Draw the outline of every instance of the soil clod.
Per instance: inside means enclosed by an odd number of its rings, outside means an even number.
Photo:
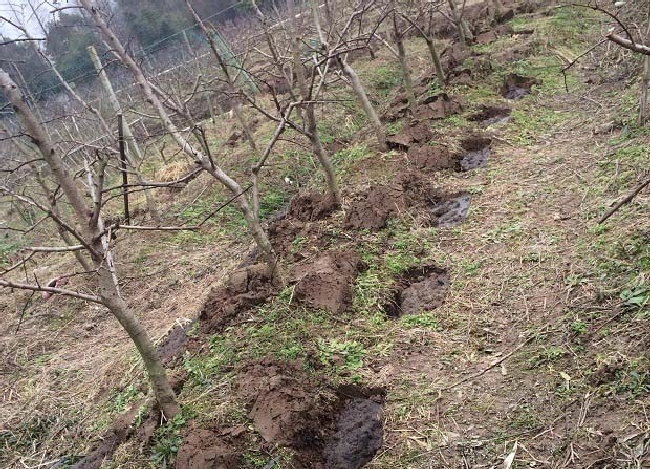
[[[415,124],[407,124],[395,135],[387,137],[387,143],[390,148],[402,151],[406,151],[414,144],[424,144],[431,140],[434,136],[428,125],[424,123],[419,123]]]
[[[360,229],[378,230],[385,227],[386,223],[390,216],[394,216],[406,209],[406,204],[403,189],[399,186],[376,185],[371,187],[357,196],[357,200],[353,201],[346,215],[344,224],[345,228]]]
[[[158,352],[163,363],[167,367],[173,365],[174,361],[183,354],[187,346],[188,338],[187,333],[187,328],[192,326],[194,321],[186,326],[176,325],[174,326],[158,348]]]
[[[322,219],[330,215],[337,207],[336,203],[333,197],[328,194],[324,195],[315,193],[308,193],[310,194],[299,195],[293,198],[290,203],[287,215],[301,221],[313,221]]]
[[[227,441],[228,437],[227,432],[214,432],[209,430],[197,429],[190,432],[186,435],[178,452],[176,467],[178,469],[211,469],[215,468],[224,469],[236,469],[241,462],[242,457],[240,451],[233,445]]]
[[[325,309],[338,314],[348,309],[352,302],[352,284],[361,267],[361,257],[354,251],[334,250],[327,252],[317,260],[296,266],[291,273],[291,282],[295,282],[295,296],[297,300],[311,307]]]
[[[457,166],[458,158],[450,153],[446,147],[438,145],[422,145],[420,146],[413,146],[409,148],[408,155],[409,160],[417,169],[424,171],[436,171],[449,168],[453,168]]]
[[[206,332],[215,332],[223,330],[236,316],[253,307],[264,302],[273,291],[271,274],[266,264],[257,264],[233,271],[225,285],[214,288],[210,293],[200,313],[201,327]]]

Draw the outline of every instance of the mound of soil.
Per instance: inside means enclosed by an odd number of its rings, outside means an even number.
[[[358,469],[370,461],[381,447],[383,442],[382,408],[381,404],[372,400],[363,398],[356,398],[349,402],[344,410],[339,416],[336,423],[336,432],[325,448],[323,452],[327,469]]]
[[[416,96],[420,96],[418,99],[418,105],[414,114],[413,118],[418,121],[424,121],[444,118],[450,115],[460,113],[467,104],[467,100],[461,96],[450,96],[445,93],[441,93],[434,95],[429,95],[428,88],[425,86],[416,89]],[[388,122],[393,122],[410,114],[408,100],[405,93],[400,93],[389,105],[387,111],[383,114],[383,119]]]
[[[446,270],[433,265],[413,267],[400,276],[396,283],[394,290],[393,300],[383,307],[385,312],[391,316],[398,317],[407,314],[416,314],[435,309],[443,303],[450,285],[449,275]]]
[[[176,469],[211,469],[215,468],[226,469],[234,469],[238,468],[242,460],[241,450],[236,445],[232,443],[233,433],[236,435],[240,430],[228,430],[224,431],[217,429],[213,431],[202,429],[190,429],[186,434],[180,447],[177,456]]]
[[[361,258],[355,251],[343,250],[335,250],[327,252],[321,257],[314,261],[295,266],[291,272],[290,281],[295,284],[294,297],[300,302],[311,307],[326,309],[334,313],[338,314],[348,309],[352,302],[352,284],[362,265]]]
[[[512,99],[514,100],[523,98],[523,97],[532,93],[532,86],[541,84],[542,82],[535,78],[522,76],[517,74],[511,73],[504,78],[504,82],[501,91],[501,95],[508,99]]]
[[[511,109],[507,107],[492,106],[482,105],[480,111],[475,113],[468,118],[472,121],[478,122],[481,127],[487,127],[491,125],[499,124],[508,122],[510,119]]]
[[[337,205],[333,197],[329,194],[308,193],[296,196],[291,201],[286,215],[300,221],[313,221],[325,218],[337,209]]]
[[[383,442],[383,422],[381,408],[385,394],[384,389],[368,389],[352,387],[343,387],[333,393],[321,393],[323,378],[305,372],[301,363],[278,363],[268,358],[256,363],[250,364],[240,371],[234,387],[234,394],[247,401],[250,409],[249,416],[253,421],[255,428],[269,444],[291,447],[296,453],[291,466],[297,469],[358,469],[373,458]]]
[[[299,449],[315,450],[317,461],[323,444],[323,435],[327,428],[331,410],[331,404],[323,399],[317,391],[319,378],[307,375],[299,363],[277,363],[269,359],[249,365],[239,373],[234,390],[236,394],[249,403],[249,417],[253,420],[256,429],[267,442]]]
[[[199,316],[202,331],[209,333],[221,331],[238,315],[256,305],[263,303],[273,291],[272,278],[268,268],[265,264],[255,264],[235,271],[231,274],[225,285],[213,288],[204,304]]]
[[[414,115],[414,118],[420,121],[425,121],[444,118],[454,114],[460,113],[467,105],[467,100],[460,96],[450,96],[445,93],[441,93],[433,96],[427,96],[421,99]]]
[[[461,141],[461,145],[466,152],[460,160],[460,167],[461,171],[467,171],[475,168],[486,167],[488,159],[491,154],[491,139],[480,135],[474,135],[476,136],[471,136]]]
[[[389,148],[402,151],[406,151],[414,144],[424,144],[430,141],[434,137],[434,133],[430,129],[428,125],[424,123],[417,123],[404,125],[400,131],[395,135],[389,136],[386,141]]]
[[[378,230],[384,227],[389,217],[398,214],[406,209],[403,190],[400,186],[375,185],[357,195],[347,212],[344,223],[344,227],[350,229],[361,229]]]
[[[408,151],[408,158],[410,163],[421,171],[436,171],[449,168],[454,168],[458,166],[458,157],[451,154],[446,147],[437,145],[422,145],[410,147]]]

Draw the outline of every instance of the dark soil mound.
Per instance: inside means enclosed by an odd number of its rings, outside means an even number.
[[[463,192],[450,194],[435,187],[418,172],[409,172],[402,176],[401,181],[407,201],[409,206],[414,208],[419,214],[425,214],[429,219],[430,224],[441,227],[452,226],[462,223],[466,219],[469,209],[471,198],[469,194]]]
[[[387,314],[397,317],[406,314],[416,314],[435,309],[443,303],[450,284],[449,274],[446,270],[433,265],[413,267],[400,276],[396,283],[394,290],[393,300],[384,306],[384,310]]]
[[[450,96],[445,93],[441,93],[434,95],[429,95],[427,87],[423,86],[416,90],[416,96],[419,95],[417,109],[412,117],[418,121],[425,121],[435,119],[440,119],[461,112],[467,104],[467,100],[460,96]],[[408,103],[408,99],[404,93],[400,93],[389,105],[387,110],[383,117],[384,121],[393,122],[410,114]]]
[[[404,198],[403,189],[399,186],[376,185],[357,195],[346,214],[344,224],[345,228],[377,230],[385,227],[388,218],[405,210],[406,206]]]
[[[298,301],[311,307],[326,309],[338,314],[348,309],[352,302],[352,284],[362,265],[360,256],[355,251],[341,251],[335,250],[326,252],[323,256],[314,261],[295,266],[291,273],[291,282],[295,282],[295,296]]]
[[[504,78],[504,83],[501,90],[501,95],[508,99],[514,99],[512,100],[520,99],[527,95],[531,94],[532,90],[532,86],[543,83],[539,80],[531,77],[527,77],[511,73]]]
[[[317,378],[308,375],[298,363],[277,363],[269,359],[247,366],[240,374],[235,385],[235,393],[250,404],[249,417],[253,420],[256,429],[267,442],[291,447],[297,449],[316,450],[316,460],[320,460],[320,450],[323,444],[323,434],[328,427],[331,409],[331,404],[322,398],[317,389]]]
[[[230,276],[226,284],[212,289],[200,313],[200,318],[202,330],[209,333],[221,331],[238,315],[256,305],[263,303],[273,291],[272,280],[268,267],[264,264],[257,264],[234,271]]]
[[[445,93],[441,93],[433,96],[426,96],[419,101],[419,105],[416,110],[414,118],[420,121],[426,121],[436,119],[441,119],[451,115],[460,113],[467,105],[466,99],[460,96],[450,96]]]
[[[461,142],[461,145],[466,152],[460,160],[460,169],[463,171],[467,171],[475,168],[486,167],[488,159],[491,154],[491,144],[492,140],[489,138],[478,135],[479,136],[472,136],[465,139]]]
[[[370,399],[356,398],[350,402],[339,416],[336,425],[336,433],[326,446],[323,452],[327,469],[358,469],[371,460],[383,444],[383,432],[381,404]]]
[[[232,442],[234,432],[235,436],[240,430],[233,430],[227,431],[216,430],[192,429],[188,431],[178,452],[176,466],[177,469],[211,469],[215,468],[224,469],[237,469],[242,461],[241,450]]]
[[[434,137],[434,133],[430,129],[428,125],[424,123],[417,123],[404,125],[400,131],[395,135],[387,137],[387,143],[390,148],[402,151],[406,151],[414,144],[424,144],[430,141]]]
[[[457,168],[459,158],[451,154],[446,147],[438,145],[421,145],[419,146],[413,146],[409,148],[408,155],[409,162],[418,169],[424,171],[436,171],[444,169],[453,168]]]
[[[288,216],[301,221],[311,221],[323,219],[331,214],[337,207],[334,198],[328,194],[324,195],[315,193],[299,195],[291,200],[287,214]]]
[[[479,122],[481,127],[487,127],[491,125],[508,122],[510,118],[511,109],[507,107],[490,106],[482,105],[480,111],[470,116],[468,120]]]

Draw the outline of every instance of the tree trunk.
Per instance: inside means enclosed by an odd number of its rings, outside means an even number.
[[[105,251],[105,233],[102,237],[98,228],[102,224],[88,225],[93,212],[84,199],[83,192],[68,172],[56,151],[16,85],[5,71],[0,68],[0,87],[3,93],[12,104],[26,131],[37,146],[43,158],[48,165],[54,178],[70,203],[76,216],[77,222],[83,231],[83,236],[87,244],[92,250],[90,254],[94,264],[98,271],[98,285],[103,304],[108,307],[125,329],[134,342],[143,359],[154,392],[161,409],[167,418],[171,418],[180,412],[180,408],[158,355],[151,341],[133,313],[127,308],[118,291],[115,270],[106,260],[110,260],[110,252]]]
[[[116,115],[122,113],[122,109],[109,79],[106,73],[94,46],[90,45],[87,49],[101,82],[102,86],[106,92],[113,111]],[[141,162],[144,158],[127,122],[124,121],[123,129],[125,137],[125,141],[130,154],[134,157],[137,162]],[[150,215],[153,221],[157,223],[161,222],[160,213],[154,199],[154,189],[147,189],[142,192],[144,192],[145,202]],[[113,133],[108,125],[99,112],[95,110],[95,114],[99,119],[106,133],[110,135]],[[142,184],[143,179],[139,171],[135,171],[137,183]],[[79,96],[79,101],[83,102]],[[88,108],[94,109],[87,105]],[[132,165],[135,169],[135,165]]]
[[[639,125],[641,126],[645,125],[648,119],[648,92],[650,77],[650,56],[646,55],[643,58],[643,73],[641,85],[640,105],[639,116]]]
[[[98,265],[98,275],[99,293],[105,306],[109,308],[127,333],[134,343],[142,359],[157,402],[166,419],[171,419],[182,411],[176,399],[157,351],[144,328],[122,298],[115,284],[111,266],[101,259],[94,259]]]
[[[386,137],[386,131],[372,105],[358,76],[354,69],[343,59],[337,57],[340,67],[343,72],[350,80],[352,88],[363,108],[373,127],[375,135],[382,150],[383,151],[387,150]]]
[[[417,102],[412,81],[410,70],[408,66],[406,54],[402,34],[399,27],[396,13],[393,13],[393,18],[394,34],[400,66],[403,74],[404,86],[411,114],[414,115],[417,107]]]
[[[211,49],[226,79],[226,84],[228,92],[230,96],[231,107],[242,128],[245,137],[251,147],[251,149],[257,153],[258,149],[249,127],[243,115],[240,101],[237,97],[237,92],[234,81],[227,66],[211,33],[205,25],[200,17],[190,4],[189,0],[185,0],[186,5],[208,41]]]
[[[298,18],[296,16],[294,2],[293,0],[287,0],[287,8],[288,10],[291,40],[293,61],[298,84],[301,94],[301,99],[305,104],[305,116],[309,137],[314,153],[317,157],[324,171],[329,190],[337,205],[341,205],[341,197],[331,161],[324,149],[318,132],[311,92],[305,76],[305,70],[302,64],[301,58],[301,54]]]
[[[436,69],[436,72],[440,86],[444,88],[446,85],[446,78],[440,57],[438,53],[433,40],[431,37],[425,36],[425,40],[430,54],[433,62]]]

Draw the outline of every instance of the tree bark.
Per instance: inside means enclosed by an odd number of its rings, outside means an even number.
[[[341,205],[341,197],[331,161],[324,149],[318,132],[314,109],[314,104],[312,100],[310,87],[305,76],[305,70],[301,62],[300,33],[298,19],[295,12],[294,0],[287,0],[287,5],[289,20],[293,61],[298,84],[303,102],[305,107],[305,118],[307,126],[307,132],[312,145],[312,148],[325,174],[326,180],[329,190],[337,205]]]
[[[113,111],[116,115],[122,113],[122,108],[113,89],[112,85],[105,72],[103,66],[95,48],[92,45],[87,48],[95,69],[106,92]],[[130,154],[134,155],[136,162],[141,162],[144,158],[130,128],[128,122],[124,121],[123,129],[125,137],[125,141]],[[160,214],[154,199],[154,189],[147,189],[142,192],[144,192],[145,202],[150,215],[153,221],[157,223],[161,222]],[[95,110],[94,114],[98,117],[105,132],[111,135],[113,132],[97,110],[88,105],[87,108]],[[141,184],[143,181],[142,175],[136,169],[135,174],[137,182]],[[84,101],[79,97],[78,99],[82,104]]]
[[[384,151],[388,149],[386,141],[386,131],[372,105],[358,76],[355,70],[344,59],[337,57],[341,69],[345,75],[350,80],[352,88],[366,114],[369,119],[381,149]]]
[[[408,66],[407,59],[402,34],[400,30],[397,18],[397,14],[393,12],[393,18],[394,36],[397,48],[399,62],[403,77],[405,90],[407,97],[410,112],[414,116],[417,106],[417,102],[412,81],[410,70]]]
[[[43,158],[48,165],[54,178],[70,203],[87,244],[93,248],[90,254],[97,272],[99,292],[102,304],[109,308],[134,342],[141,355],[158,404],[167,418],[172,418],[181,411],[160,359],[150,339],[133,313],[126,305],[119,292],[114,267],[107,261],[112,258],[105,248],[107,242],[100,229],[101,223],[90,224],[93,212],[85,200],[81,188],[75,183],[58,154],[14,82],[7,73],[0,69],[0,88],[14,108],[20,119],[27,133],[38,147]]]

